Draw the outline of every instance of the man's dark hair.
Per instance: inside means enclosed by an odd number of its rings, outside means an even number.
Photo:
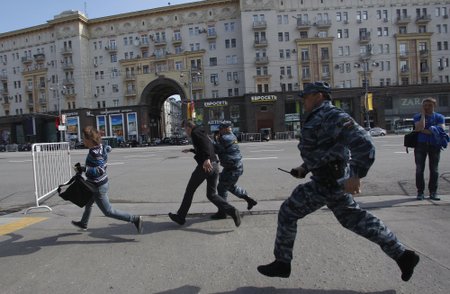
[[[182,124],[180,125],[184,128],[185,127],[193,128],[197,125],[191,120],[183,120]]]

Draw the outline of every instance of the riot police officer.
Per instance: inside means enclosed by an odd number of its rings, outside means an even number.
[[[242,156],[239,147],[237,137],[232,133],[231,124],[227,122],[224,122],[219,125],[219,133],[215,136],[214,145],[214,149],[219,158],[220,164],[223,168],[221,174],[220,172],[218,187],[217,186],[218,193],[223,199],[227,200],[228,191],[247,202],[247,209],[250,210],[258,203],[249,196],[246,190],[236,184],[239,178],[243,173],[243,169]],[[225,219],[227,215],[225,212],[219,209],[217,213],[211,216],[212,219]]]
[[[297,221],[325,205],[332,211],[337,219],[344,227],[369,240],[379,245],[386,254],[396,261],[401,271],[401,278],[407,282],[412,276],[415,267],[419,261],[419,257],[414,251],[408,250],[398,241],[396,235],[392,232],[376,217],[369,212],[362,209],[354,200],[352,194],[360,193],[360,179],[366,176],[375,158],[375,149],[369,134],[350,117],[347,113],[331,104],[331,87],[326,83],[321,81],[305,85],[304,89],[300,94],[306,115],[302,128],[300,141],[298,145],[303,161],[302,165],[291,170],[292,175],[299,178],[304,178],[308,173],[312,173],[311,181],[297,186],[287,200],[281,205],[278,216],[278,224],[274,251],[275,261],[269,264],[259,266],[258,270],[261,274],[272,277],[290,277],[292,253],[297,230]]]

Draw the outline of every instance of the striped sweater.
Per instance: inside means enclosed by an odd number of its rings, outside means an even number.
[[[101,144],[96,146],[89,149],[89,152],[86,158],[85,167],[86,167],[85,174],[88,181],[93,183],[97,186],[100,186],[108,182],[108,177],[106,172],[107,164],[108,154],[111,150],[111,146],[104,146]]]

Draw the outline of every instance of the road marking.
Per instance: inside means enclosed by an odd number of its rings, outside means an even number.
[[[273,152],[271,151],[276,152],[281,152],[285,150],[283,149],[278,149],[276,150],[252,150],[249,152]]]
[[[0,236],[5,235],[24,228],[33,224],[43,221],[47,219],[46,217],[24,217],[12,222],[2,225],[0,225]]]
[[[278,157],[267,157],[251,158],[247,157],[242,160],[258,160],[273,159],[278,159]]]
[[[397,151],[393,153],[400,154],[409,154],[405,151]]]
[[[123,162],[111,162],[113,163],[108,163],[109,166],[114,165],[122,165],[125,163]]]
[[[19,163],[30,162],[33,160],[12,160],[7,162],[11,163]]]

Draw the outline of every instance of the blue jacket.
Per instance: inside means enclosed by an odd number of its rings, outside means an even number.
[[[111,146],[100,144],[89,149],[89,152],[86,158],[85,167],[85,174],[88,181],[100,186],[108,182],[108,177],[106,171],[107,166],[108,154],[111,150]]]
[[[449,141],[449,137],[448,135],[441,126],[431,126],[429,129],[432,133],[435,144],[434,145],[441,148],[441,150],[446,149]]]
[[[225,168],[237,168],[242,165],[241,161],[242,157],[239,147],[237,137],[232,133],[228,133],[220,136],[217,142],[214,142],[214,147],[215,153],[219,156],[220,164]]]
[[[338,162],[350,169],[350,176],[356,175],[360,178],[364,178],[375,159],[375,149],[370,134],[357,124],[351,116],[339,108],[332,105],[331,101],[326,100],[318,107],[308,114],[303,124],[300,141],[298,145],[303,161],[302,167],[309,171],[319,170],[325,168],[334,162]]]

